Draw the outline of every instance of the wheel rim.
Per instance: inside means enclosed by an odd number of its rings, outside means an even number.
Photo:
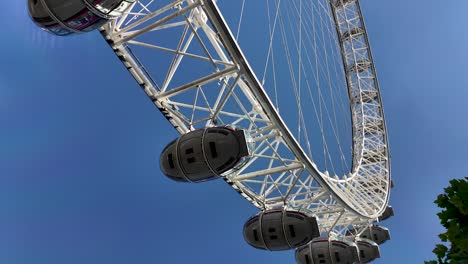
[[[357,91],[350,88],[351,98],[359,98],[352,103],[354,144],[353,175],[344,179],[336,179],[319,170],[296,140],[280,116],[247,62],[214,1],[176,1],[151,8],[151,1],[135,3],[129,13],[103,27],[101,32],[120,59],[148,96],[178,132],[184,133],[198,126],[210,126],[220,122],[243,126],[248,129],[257,144],[255,155],[243,170],[234,175],[226,176],[225,180],[246,199],[259,208],[266,209],[281,206],[307,211],[317,216],[323,232],[340,232],[349,226],[367,223],[378,217],[387,205],[390,185],[388,144],[378,84],[358,1],[343,1],[331,3],[340,43],[349,88],[358,87]],[[182,62],[186,58],[202,61],[212,67],[207,74],[199,76],[184,76],[191,80],[175,81],[178,72],[183,71]],[[151,50],[171,54],[165,76],[156,78],[151,69],[155,63],[140,55],[140,50]],[[352,84],[353,75],[365,66],[374,81],[372,103],[378,105],[378,110],[365,108],[370,94],[359,77],[357,84]],[[365,55],[369,60],[369,64],[361,65],[360,61],[354,60],[355,70],[348,60],[347,45],[354,45],[358,37],[365,47]],[[173,48],[166,47],[154,36],[166,29],[181,27],[181,35],[174,35]],[[362,31],[350,36],[344,34],[354,28],[347,17],[353,14],[357,17],[351,21],[359,21]],[[384,149],[381,154],[369,151],[376,138]],[[377,125],[365,121],[373,114],[383,121]],[[198,48],[190,51],[191,41],[199,43]],[[380,135],[369,139],[369,130]]]

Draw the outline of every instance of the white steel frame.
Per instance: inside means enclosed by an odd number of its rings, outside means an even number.
[[[226,124],[242,126],[252,137],[256,145],[251,160],[240,170],[222,178],[251,203],[262,210],[278,207],[307,211],[316,216],[322,233],[344,235],[348,227],[365,225],[377,219],[388,204],[390,186],[389,155],[384,115],[375,70],[358,0],[331,0],[330,5],[336,24],[346,73],[353,128],[353,166],[350,174],[340,178],[318,170],[317,166],[305,153],[279,115],[247,61],[225,21],[214,0],[169,0],[166,6],[151,10],[151,3],[155,0],[140,0],[122,17],[103,26],[100,31],[110,46],[147,95],[179,133],[183,134],[196,128]],[[170,65],[157,65],[161,75],[167,72],[163,82],[157,85],[153,74],[133,51],[134,47],[151,51],[166,52],[173,55]],[[177,85],[172,84],[182,62],[188,58],[208,62],[210,69],[198,69],[204,76],[194,79],[177,79]],[[165,47],[152,41],[164,35],[164,29],[180,27],[182,34],[178,35],[175,47]],[[203,52],[197,54],[187,51],[195,42]],[[210,103],[208,94],[217,99]],[[231,120],[227,124],[222,120]]]

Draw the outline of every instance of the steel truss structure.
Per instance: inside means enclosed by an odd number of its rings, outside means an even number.
[[[124,65],[151,100],[181,135],[197,128],[219,125],[239,126],[247,130],[255,143],[252,156],[248,163],[238,171],[222,178],[251,203],[262,210],[280,207],[306,211],[317,217],[322,233],[344,236],[347,229],[352,226],[355,230],[377,219],[388,203],[390,185],[389,160],[385,122],[376,75],[361,11],[357,0],[331,0],[330,7],[333,13],[345,67],[353,129],[353,165],[350,174],[339,178],[320,171],[300,146],[276,110],[232,34],[214,0],[181,0],[167,1],[166,5],[155,4],[153,0],[140,0],[122,17],[105,25],[99,30]],[[198,65],[195,70],[189,65]]]

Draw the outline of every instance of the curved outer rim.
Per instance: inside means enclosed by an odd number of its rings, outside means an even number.
[[[336,194],[336,199],[350,210],[366,218],[370,217],[361,213],[348,204],[342,197],[333,190],[332,185],[325,181],[326,175],[319,171],[317,167],[309,158],[294,137],[279,114],[273,106],[273,104],[269,98],[255,74],[252,70],[236,41],[226,22],[222,16],[220,11],[214,0],[206,0],[203,8],[209,19],[217,30],[221,37],[221,39],[228,40],[233,46],[227,45],[227,49],[231,48],[230,53],[238,55],[238,61],[244,65],[243,69],[249,77],[250,84],[258,89],[252,89],[252,91],[257,98],[261,98],[260,103],[264,108],[268,109],[270,115],[269,117],[277,123],[279,129],[287,143],[296,156],[298,158],[302,161],[306,168],[321,185],[330,191]],[[207,4],[210,8],[206,8]],[[217,23],[218,21],[222,23]]]
[[[353,214],[364,221],[371,221],[376,219],[385,208],[388,202],[388,197],[390,182],[389,174],[386,175],[387,181],[385,203],[379,203],[378,211],[374,209],[371,213],[365,210],[361,210],[355,205],[360,203],[356,200],[352,201],[354,189],[348,187],[348,193],[344,192],[338,186],[342,180],[335,180],[326,174],[319,171],[316,165],[310,160],[287,127],[282,119],[276,111],[268,96],[248,64],[224,19],[221,14],[214,0],[187,0],[188,6],[175,12],[172,18],[198,6],[200,6],[204,11],[225,47],[238,67],[237,71],[245,76],[246,82],[250,87],[250,91],[256,98],[258,104],[262,106],[266,115],[276,124],[278,132],[293,153],[313,178],[325,189],[332,194],[334,199],[349,213]],[[131,39],[150,30],[151,25],[137,33],[124,37],[118,35],[111,31],[112,27],[109,22],[107,25],[101,28],[101,32],[106,40],[152,101],[167,118],[170,123],[181,133],[186,133],[188,129],[183,122],[178,117],[171,114],[166,105],[164,97],[159,98],[154,94],[151,77],[146,77],[148,73],[144,67],[140,67],[141,64],[131,50],[127,50],[125,43]],[[229,182],[231,185],[249,201],[256,206],[260,208],[265,208],[261,201],[257,201],[248,189],[244,188],[242,182]],[[357,0],[346,0],[347,3],[357,3]],[[385,153],[388,162],[388,148],[386,148]],[[342,212],[333,225],[337,224]],[[353,181],[353,179],[346,179],[348,183]],[[181,0],[177,0],[173,3],[181,3]],[[237,69],[227,69],[222,71],[235,70]],[[169,5],[163,8],[167,10]],[[151,15],[148,19],[157,15]]]
[[[361,27],[362,33],[361,33],[365,41],[366,51],[370,65],[369,67],[374,77],[374,82],[379,109],[379,113],[382,119],[382,129],[378,132],[381,132],[383,136],[383,146],[385,150],[385,159],[386,157],[385,168],[387,171],[386,198],[385,205],[374,217],[378,217],[384,210],[389,201],[391,185],[390,160],[390,156],[388,140],[385,117],[382,99],[380,95],[380,88],[370,45],[364,19],[360,5],[359,0],[329,0],[329,1],[336,27],[337,36],[339,40],[342,54],[343,64],[344,70],[346,74],[346,82],[348,87],[351,112],[353,116],[356,115],[352,110],[353,105],[352,101],[350,76],[351,72],[348,71],[346,57],[350,55],[356,56],[354,49],[350,53],[345,50],[345,39],[340,32],[341,31],[339,19],[336,12],[339,7],[344,9],[348,6],[355,5]],[[352,172],[350,177],[345,180],[338,180],[328,177],[329,182],[341,183],[352,180],[357,176],[360,167],[363,161],[362,155],[363,151],[358,152],[358,163],[354,165],[354,158],[353,161]],[[361,147],[361,149],[365,151],[364,142],[365,135],[362,135],[362,142],[355,142],[356,135],[360,134],[356,124],[354,124],[354,118],[352,118],[353,126],[353,153],[357,146]],[[363,104],[362,94],[359,101],[354,104]],[[351,29],[350,25],[351,23],[347,21],[346,26]],[[362,132],[366,129],[363,124]],[[363,93],[360,87],[359,87],[360,92]]]
[[[391,188],[392,188],[391,183],[391,157],[388,136],[387,128],[386,124],[384,107],[382,101],[380,94],[380,86],[378,82],[378,79],[372,54],[372,50],[369,43],[367,31],[363,15],[361,9],[360,5],[359,0],[356,0],[356,3],[360,17],[362,21],[362,25],[364,30],[364,35],[368,48],[369,57],[372,64],[373,73],[375,77],[376,88],[378,96],[378,99],[381,111],[383,122],[384,139],[386,144],[385,148],[385,152],[387,160],[387,171],[388,169],[387,180],[388,180],[386,189],[387,193],[386,198],[386,204],[388,204],[390,198]],[[379,214],[379,216],[385,209],[384,207]]]
[[[286,141],[296,156],[302,161],[306,168],[322,186],[327,188],[337,196],[335,198],[350,210],[365,218],[376,218],[385,210],[389,195],[386,195],[386,202],[378,211],[373,214],[366,214],[360,211],[351,204],[346,201],[341,194],[341,190],[337,189],[332,183],[333,178],[318,170],[317,166],[312,162],[298,143],[281,117],[277,112],[272,103],[255,74],[249,65],[235,39],[220,12],[214,0],[206,0],[203,8],[209,19],[220,34],[222,39],[228,39],[232,46],[232,53],[238,54],[241,62],[245,65],[244,69],[249,76],[250,74],[250,80],[257,89],[252,89],[257,98],[262,98],[261,102],[268,102],[261,105],[265,108],[268,109],[271,114],[270,118],[277,122],[278,126]],[[390,180],[388,176],[387,193],[389,193]],[[380,108],[383,116],[383,111],[380,96],[379,97]],[[354,175],[358,170],[359,166],[355,166]],[[353,178],[348,178],[345,182],[353,181]],[[388,158],[388,148],[386,148],[386,155]],[[373,60],[370,58],[372,65],[373,69]],[[386,130],[384,134],[386,140]],[[223,23],[217,23],[217,20]],[[348,84],[348,90],[351,89]],[[355,144],[364,144],[360,142]],[[352,126],[355,127],[354,121]],[[210,8],[206,8],[207,4]],[[372,72],[376,72],[374,68]],[[228,49],[231,46],[227,45]],[[382,121],[385,125],[385,120]],[[367,43],[366,43],[369,48],[368,41]]]

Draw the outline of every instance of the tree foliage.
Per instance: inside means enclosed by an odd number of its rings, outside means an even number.
[[[435,202],[443,210],[437,214],[440,219],[441,224],[446,228],[446,232],[439,235],[439,239],[447,245],[437,244],[433,252],[437,257],[437,261],[426,261],[425,264],[443,264],[447,263],[456,264],[468,264],[468,176],[463,179],[454,179],[450,181],[450,186],[444,189],[445,193],[438,196]]]

